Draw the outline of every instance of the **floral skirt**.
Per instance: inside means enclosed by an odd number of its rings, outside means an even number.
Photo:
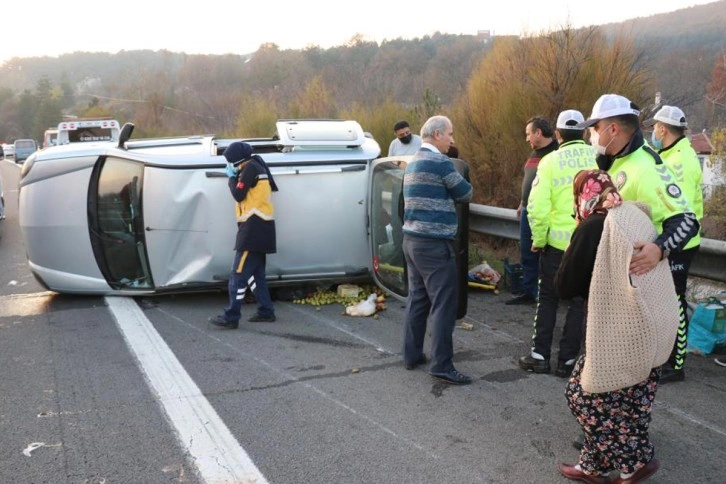
[[[588,393],[583,390],[580,381],[585,355],[581,355],[576,362],[565,391],[569,408],[584,431],[585,438],[580,457],[581,468],[588,474],[597,475],[605,475],[614,470],[624,473],[632,473],[644,466],[653,458],[654,448],[649,439],[648,430],[651,419],[651,412],[660,376],[660,368],[652,369],[647,379],[636,385],[618,390],[604,393]]]

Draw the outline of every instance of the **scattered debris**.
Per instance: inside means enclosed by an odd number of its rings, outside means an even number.
[[[295,304],[309,304],[316,307],[316,310],[320,311],[322,306],[337,303],[345,306],[345,311],[341,312],[342,315],[363,316],[370,316],[376,313],[387,309],[385,293],[379,288],[374,286],[361,286],[349,284],[340,284],[335,291],[318,288],[314,291],[308,292],[301,297],[292,301]],[[365,301],[361,297],[366,297]],[[373,308],[371,311],[371,304]],[[359,309],[352,309],[355,307]]]
[[[486,261],[483,261],[482,263],[468,270],[468,286],[471,287],[483,289],[492,290],[496,293],[498,293],[497,286],[501,279],[501,275],[497,271],[490,267]]]
[[[357,304],[346,307],[346,314],[352,316],[370,316],[376,313],[376,303],[377,295],[374,293],[372,293],[364,300],[357,303]]]
[[[46,444],[42,442],[36,442],[29,444],[22,452],[25,456],[30,457],[31,457],[31,452],[41,447],[61,447],[62,445],[61,443],[55,444]]]
[[[45,445],[45,443],[41,442],[36,442],[29,444],[22,452],[25,456],[29,457],[31,456],[31,452]]]

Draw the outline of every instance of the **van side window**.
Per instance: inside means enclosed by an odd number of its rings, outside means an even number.
[[[112,140],[112,132],[110,128],[92,127],[85,128],[72,131],[69,131],[68,135],[70,143],[79,142],[102,141],[108,141]]]

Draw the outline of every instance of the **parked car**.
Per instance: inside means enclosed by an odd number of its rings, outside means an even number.
[[[12,144],[3,144],[2,146],[4,159],[13,159],[14,161],[14,145]]]
[[[47,148],[32,155],[23,166],[19,183],[19,220],[30,268],[39,281],[51,290],[64,293],[137,295],[224,287],[231,269],[236,228],[233,200],[228,190],[223,151],[234,140],[203,136],[159,139],[129,140],[132,125],[126,124],[118,142],[74,143]],[[277,122],[277,136],[263,139],[244,139],[266,160],[280,190],[273,195],[277,232],[277,253],[267,257],[267,276],[271,287],[307,281],[349,282],[374,279],[391,293],[404,298],[407,290],[399,208],[405,157],[379,159],[380,147],[355,121],[307,120]],[[468,229],[461,237],[461,252],[467,253]],[[467,270],[464,261],[463,280],[465,289]]]
[[[4,220],[5,218],[5,214],[4,209],[5,211],[4,200],[4,196],[2,178],[0,175],[0,221]]]
[[[16,163],[20,163],[24,161],[33,153],[37,150],[37,146],[35,140],[31,139],[19,139],[14,142],[14,157]]]

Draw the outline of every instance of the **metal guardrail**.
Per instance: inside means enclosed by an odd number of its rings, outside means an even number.
[[[519,240],[519,223],[515,214],[517,210],[476,204],[469,204],[469,231],[492,235],[508,239]],[[700,248],[692,263],[689,274],[695,276],[726,283],[726,241],[702,238]]]

